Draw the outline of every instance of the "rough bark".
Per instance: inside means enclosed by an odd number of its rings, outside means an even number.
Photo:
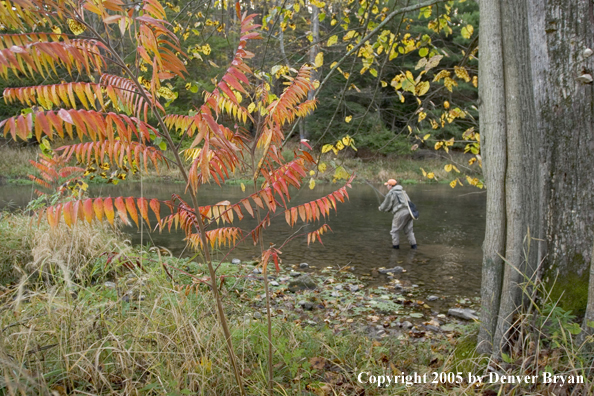
[[[497,323],[493,339],[493,352],[498,355],[506,346],[514,315],[521,303],[522,291],[520,285],[532,278],[540,262],[546,270],[557,269],[561,276],[590,271],[590,289],[588,311],[584,324],[594,318],[594,226],[594,185],[592,177],[594,170],[594,110],[593,85],[580,76],[593,73],[594,56],[585,57],[594,46],[594,2],[586,0],[481,0],[481,109],[481,127],[485,174],[488,189],[487,230],[484,248],[482,295],[483,299],[482,328],[479,337],[481,352],[488,352],[491,326],[496,317]],[[506,166],[498,165],[501,173],[505,172],[505,196],[500,199],[500,207],[490,208],[489,201],[497,192],[496,166],[493,161],[498,154],[491,152],[496,145],[507,153]],[[493,260],[501,230],[505,230],[505,266],[499,304],[497,309],[498,275]],[[505,105],[494,102],[492,84],[500,79],[491,68],[498,58],[498,49],[502,47],[504,77],[501,82],[505,93]],[[494,143],[492,116],[503,110],[501,118],[505,124],[505,142]],[[488,39],[498,40],[492,27],[482,30],[492,22],[497,4],[501,4],[501,47],[494,44]],[[497,226],[501,220],[501,207],[506,209],[505,226]]]
[[[594,74],[594,55],[584,59],[584,52],[587,48],[594,49],[594,3],[590,0],[548,0],[546,7],[546,38],[550,64],[547,81],[550,87],[550,94],[541,114],[548,124],[546,136],[550,158],[550,197],[547,207],[547,237],[549,261],[559,271],[561,276],[572,273],[580,275],[588,269],[591,258],[591,247],[594,240],[594,194],[592,174],[594,167],[594,132],[593,119],[594,115],[593,84],[584,84],[577,79],[584,73]]]
[[[484,0],[480,2],[480,15],[489,15],[489,18],[480,18],[479,35],[480,56],[479,61],[479,92],[483,173],[487,187],[486,221],[485,238],[483,245],[483,256],[481,298],[482,306],[480,319],[481,323],[478,339],[478,353],[491,353],[500,301],[503,272],[503,259],[505,244],[505,208],[501,205],[505,200],[504,178],[506,167],[506,150],[505,107],[501,26],[501,13],[499,1]]]
[[[594,332],[594,326],[589,326],[589,322],[591,325],[594,321],[594,245],[593,243],[592,253],[592,257],[590,264],[589,277],[588,300],[587,306],[582,325],[582,331],[578,338],[578,344],[582,344],[585,340],[588,335],[592,335]]]

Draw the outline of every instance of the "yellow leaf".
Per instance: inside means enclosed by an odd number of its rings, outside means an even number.
[[[322,153],[326,153],[330,151],[334,148],[332,144],[327,144],[322,147]]]
[[[462,79],[466,82],[470,82],[470,80],[471,80],[467,70],[464,67],[460,66],[455,66],[454,68],[456,76],[461,79]]]
[[[313,190],[315,187],[315,181],[312,177],[309,182],[309,188]]]
[[[451,182],[449,184],[451,188],[455,188],[455,187],[457,183],[458,179],[457,179],[455,180],[454,180]]]
[[[420,168],[424,177],[428,176],[427,175],[426,171],[422,168]]]
[[[338,36],[336,35],[334,35],[330,37],[327,42],[327,46],[329,47],[337,43],[338,39]]]
[[[334,68],[334,66],[335,66],[339,63],[337,62],[333,62],[330,67],[330,68]]]
[[[451,104],[447,101],[445,101],[443,105],[445,109],[449,109],[450,105]]]
[[[346,123],[350,123],[350,120],[351,122],[353,116],[352,115],[348,115],[350,116],[345,117],[345,121]]]
[[[382,87],[386,87],[388,85],[387,82],[382,80],[381,83]]]
[[[315,89],[317,89],[320,85],[320,84],[319,80],[315,80],[313,83],[314,90]]]
[[[429,91],[430,83],[427,81],[423,81],[416,85],[415,90],[415,94],[418,96],[422,96],[427,93],[428,89]]]
[[[251,113],[255,110],[256,106],[255,103],[251,102],[253,103],[250,103],[250,104],[247,109],[249,109],[247,110]]]
[[[323,173],[327,168],[327,167],[326,163],[320,163],[319,167],[318,165],[318,170]]]
[[[421,111],[420,113],[419,111],[418,117],[418,121],[419,123],[426,118],[427,115],[428,114],[423,111]]]
[[[245,192],[246,187],[245,187],[244,183],[241,183],[241,188],[242,192]]]
[[[68,19],[67,22],[69,28],[74,35],[79,35],[83,33],[86,29],[86,27],[77,21],[76,21],[72,19]]]
[[[447,172],[451,172],[453,167],[453,165],[452,164],[448,164],[444,166],[445,171]]]
[[[331,22],[331,26],[335,26],[337,24],[337,20],[336,19],[332,19]]]
[[[314,170],[310,170],[309,175],[311,176],[315,175],[315,171]]]
[[[469,160],[468,161],[469,166],[474,164],[476,161],[477,160],[476,157],[474,157]]]
[[[472,81],[473,86],[476,88],[478,87],[478,78],[477,76],[473,76]]]
[[[443,145],[445,143],[441,142],[436,142],[434,148],[435,150],[439,150]]]
[[[320,67],[323,65],[324,59],[323,61],[324,55],[322,52],[320,52],[316,55],[315,60],[315,65],[316,67]]]
[[[338,141],[335,146],[337,150],[341,150],[345,148],[345,145],[341,142],[343,141]]]
[[[433,172],[429,172],[427,175],[427,176],[429,179],[433,179],[435,176]]]
[[[51,27],[52,32],[56,34],[61,34],[61,30],[59,26],[54,25],[54,26]]]
[[[472,25],[468,24],[469,25],[464,26],[461,31],[462,36],[466,39],[468,39],[472,36],[474,29]]]
[[[424,141],[428,139],[431,135],[430,134],[426,134],[423,138],[422,140]]]
[[[452,87],[454,86],[458,86],[458,84],[456,81],[449,77],[445,77],[444,81],[444,85],[451,93],[453,89]]]

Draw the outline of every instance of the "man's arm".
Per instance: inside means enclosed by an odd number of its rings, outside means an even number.
[[[392,210],[394,199],[394,195],[389,192],[386,196],[382,204],[377,208],[381,211],[385,211],[388,212]]]

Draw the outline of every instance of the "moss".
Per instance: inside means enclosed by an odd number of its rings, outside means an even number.
[[[475,371],[475,365],[477,362],[477,358],[481,356],[476,352],[478,331],[476,331],[458,342],[452,355],[454,371],[465,372],[471,372]]]
[[[581,276],[577,275],[577,272],[570,271],[567,275],[557,278],[554,282],[550,281],[549,287],[552,289],[551,294],[552,301],[559,301],[559,306],[566,311],[570,311],[577,316],[584,316],[588,299],[589,273],[585,271]]]

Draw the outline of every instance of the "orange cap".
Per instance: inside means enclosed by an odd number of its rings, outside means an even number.
[[[394,179],[390,179],[385,183],[383,184],[387,186],[389,186],[387,185],[394,186],[397,184],[397,181]]]

